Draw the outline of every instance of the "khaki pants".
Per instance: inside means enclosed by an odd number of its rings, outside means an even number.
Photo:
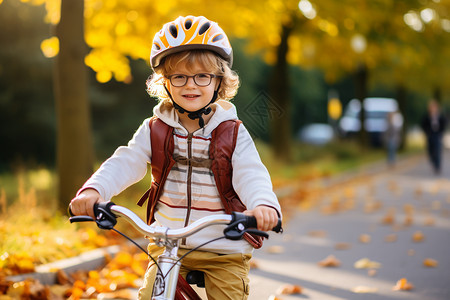
[[[204,272],[205,276],[205,287],[208,300],[221,300],[228,299],[232,300],[243,299],[247,299],[249,292],[249,284],[248,273],[250,268],[249,261],[251,258],[251,254],[243,254],[239,253],[233,254],[220,254],[197,250],[187,255],[182,261],[182,265],[179,273],[185,278],[188,272],[192,270],[198,270]],[[145,300],[151,299],[153,284],[156,274],[156,267],[153,261],[150,262],[146,272],[143,286],[139,291],[138,299]],[[155,259],[163,253],[163,248],[157,247],[156,245],[150,244],[148,248],[149,252]],[[177,252],[180,257],[189,250],[181,249]]]

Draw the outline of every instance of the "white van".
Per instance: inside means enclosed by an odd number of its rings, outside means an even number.
[[[383,98],[371,97],[364,100],[363,104],[365,112],[365,119],[364,128],[369,134],[372,144],[376,146],[381,146],[382,142],[382,133],[387,129],[387,117],[388,113],[398,111],[398,102],[392,98]],[[342,136],[346,137],[354,135],[361,130],[360,114],[361,106],[359,99],[352,99],[347,105],[343,116],[339,122],[339,130]],[[401,114],[398,114],[399,118],[398,122],[403,123],[403,118]]]

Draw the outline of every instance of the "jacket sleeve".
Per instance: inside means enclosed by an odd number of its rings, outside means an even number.
[[[260,205],[272,207],[276,210],[281,218],[281,209],[277,198],[273,190],[271,179],[268,171],[262,162],[252,139],[245,127],[241,123],[239,130],[235,149],[232,156],[233,174],[232,182],[234,189],[243,203],[246,205],[247,209],[251,210]]]
[[[117,149],[112,156],[105,161],[96,172],[92,175],[78,192],[78,194],[82,191],[89,188],[96,189],[104,199],[109,201],[114,196],[118,194],[131,185],[142,179],[146,175],[147,169],[147,165],[151,160],[151,149],[150,136],[149,119],[146,119],[137,130],[127,146],[122,146]]]

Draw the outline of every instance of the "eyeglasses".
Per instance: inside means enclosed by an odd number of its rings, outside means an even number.
[[[201,73],[190,76],[182,74],[177,74],[171,75],[167,77],[172,85],[172,86],[176,87],[180,87],[185,86],[189,78],[193,78],[195,84],[201,87],[203,87],[207,86],[211,84],[212,78],[218,78],[223,77],[217,75],[205,73]]]

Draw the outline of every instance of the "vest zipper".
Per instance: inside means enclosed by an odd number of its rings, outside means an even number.
[[[192,198],[192,166],[191,162],[192,156],[192,143],[193,133],[189,133],[188,136],[187,143],[188,149],[188,164],[187,185],[187,210],[186,215],[184,227],[185,225],[185,227],[189,225],[189,221],[191,212]],[[182,238],[182,244],[186,246],[186,238]]]

